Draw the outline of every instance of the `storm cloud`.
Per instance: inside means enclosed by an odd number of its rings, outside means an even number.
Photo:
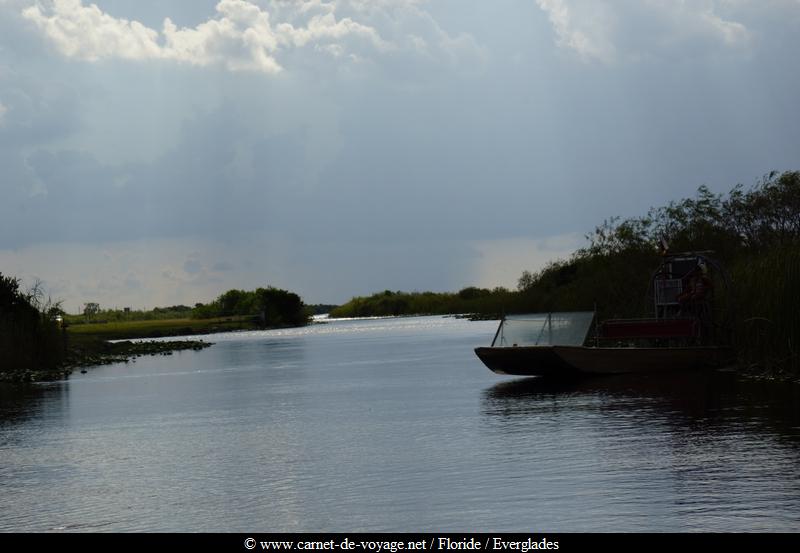
[[[384,0],[147,2],[58,0],[47,2],[4,0],[0,12],[0,271],[47,281],[73,309],[88,300],[139,306],[207,300],[228,288],[271,284],[297,290],[307,301],[337,302],[385,288],[447,290],[469,285],[513,286],[522,269],[534,269],[580,245],[582,235],[611,215],[638,215],[650,207],[689,195],[701,184],[722,192],[739,182],[750,184],[768,171],[796,169],[800,150],[800,75],[794,53],[800,49],[800,3],[791,0],[666,2],[539,0],[481,3]]]

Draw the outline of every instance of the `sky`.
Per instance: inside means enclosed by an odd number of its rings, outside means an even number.
[[[295,291],[308,303],[338,303],[386,289],[452,291],[471,285],[514,288],[522,270],[536,270],[584,245],[586,235],[607,218],[643,215],[649,208],[693,195],[700,184],[722,193],[739,183],[750,186],[768,172],[800,169],[800,0],[290,0],[0,0],[0,271],[30,284],[37,279],[72,313],[91,301],[106,307],[144,308],[209,301],[230,288],[250,289],[270,285]]]

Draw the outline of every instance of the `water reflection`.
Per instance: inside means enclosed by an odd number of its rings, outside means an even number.
[[[483,391],[481,406],[482,414],[493,439],[507,448],[504,454],[516,464],[536,464],[538,473],[548,483],[557,481],[560,491],[568,484],[578,495],[590,490],[604,501],[585,504],[584,509],[595,509],[615,525],[643,530],[651,528],[654,515],[660,518],[662,527],[677,530],[741,529],[762,530],[796,527],[800,505],[800,442],[798,438],[798,387],[783,384],[746,382],[731,374],[708,373],[652,376],[616,376],[569,382],[554,382],[536,378],[499,383]],[[625,497],[624,506],[638,505],[638,510],[615,514],[616,499]]]
[[[6,384],[0,384],[0,430],[5,430],[14,424],[25,423],[37,418],[46,417],[62,418],[68,414],[70,400],[69,395],[64,393],[67,382],[53,382],[51,383],[16,385]],[[6,438],[5,433],[0,433],[0,438]]]
[[[734,373],[714,372],[661,375],[618,375],[570,381],[556,381],[539,378],[529,378],[499,383],[483,391],[482,412],[486,417],[499,419],[504,423],[512,419],[540,416],[543,411],[559,413],[565,410],[592,412],[610,417],[629,416],[641,426],[668,424],[685,429],[709,434],[734,428],[741,432],[769,433],[800,446],[797,429],[800,425],[800,386],[787,383],[746,381]]]

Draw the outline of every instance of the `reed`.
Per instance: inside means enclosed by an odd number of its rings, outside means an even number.
[[[747,367],[760,369],[767,372],[800,375],[800,263],[800,243],[795,242],[766,252],[743,257],[733,266],[734,297],[738,314],[735,327],[735,343],[742,364]]]

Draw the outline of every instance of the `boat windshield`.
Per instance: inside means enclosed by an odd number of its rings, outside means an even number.
[[[551,345],[562,345],[579,346],[583,345],[591,327],[594,317],[594,312],[553,312],[508,316],[504,318],[492,343],[492,347]]]

